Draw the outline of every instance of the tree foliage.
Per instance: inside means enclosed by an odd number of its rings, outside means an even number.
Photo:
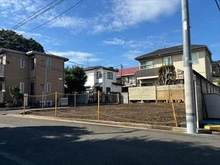
[[[18,34],[15,32],[11,30],[6,30],[2,29],[1,31],[0,29],[0,47],[10,49],[24,52],[33,51],[44,52],[44,49],[41,44],[37,42],[33,39],[32,38],[28,39],[24,38],[23,36]]]
[[[175,67],[172,65],[164,65],[166,66],[161,66],[158,71],[158,80],[160,85],[168,85],[174,82],[175,82],[176,78],[176,74]]]
[[[217,84],[216,85],[220,87],[220,79],[216,79],[213,81]]]
[[[82,67],[77,66],[73,67],[73,65],[70,69],[70,67],[66,67],[65,70],[65,84],[67,85],[68,91],[69,93],[78,92],[80,93],[85,91],[86,90],[84,84],[85,86],[85,84],[87,80],[87,76]]]
[[[16,106],[21,99],[23,98],[23,94],[20,93],[20,91],[19,87],[15,85],[16,86],[9,87],[9,93],[13,101],[12,106]]]

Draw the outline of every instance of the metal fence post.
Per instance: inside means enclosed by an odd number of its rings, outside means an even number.
[[[74,107],[76,107],[76,92],[74,92]]]

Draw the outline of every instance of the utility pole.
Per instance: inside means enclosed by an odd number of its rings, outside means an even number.
[[[193,86],[193,75],[192,66],[191,49],[190,34],[189,17],[188,0],[181,0],[182,4],[182,20],[183,40],[183,46],[184,66],[184,74],[185,98],[186,118],[187,133],[196,133],[195,113],[195,97],[193,91],[194,91]]]

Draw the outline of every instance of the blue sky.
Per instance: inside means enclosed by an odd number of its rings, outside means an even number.
[[[69,58],[70,62],[66,62],[67,66],[78,65],[83,67],[99,65],[108,67],[112,66],[119,69],[121,64],[126,68],[138,66],[138,62],[133,58],[158,49],[182,44],[182,27],[181,0],[83,0],[24,0],[0,0],[0,29],[6,29],[13,30],[27,38],[33,38],[43,46],[46,52]],[[207,45],[211,52],[213,60],[220,60],[220,12],[214,0],[189,0],[190,21],[191,29],[191,43],[196,44],[202,44]],[[36,14],[42,7],[46,10],[37,15]],[[19,25],[23,20],[27,20],[26,23]],[[44,8],[50,4],[50,8]]]

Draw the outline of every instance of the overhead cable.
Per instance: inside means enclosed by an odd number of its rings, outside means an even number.
[[[220,11],[220,1],[215,0],[217,6]]]
[[[11,28],[14,29],[14,30],[27,23],[28,22],[29,22],[41,15],[46,12],[53,8],[57,5],[61,3],[61,2],[65,0],[61,0],[56,3],[54,3],[58,0],[54,0],[54,1],[50,3],[41,9],[27,17],[27,18],[17,24],[13,27]]]
[[[84,0],[81,0],[79,1],[75,4],[69,8],[58,15],[53,18],[38,26],[26,32],[26,33],[31,32],[41,27],[46,24],[59,17],[65,13],[73,9],[74,8],[79,6]]]

